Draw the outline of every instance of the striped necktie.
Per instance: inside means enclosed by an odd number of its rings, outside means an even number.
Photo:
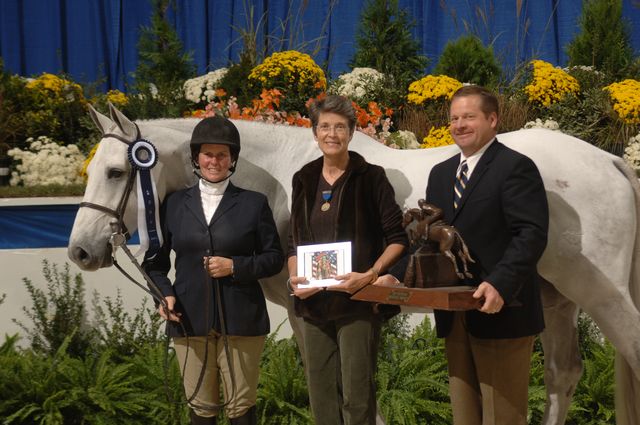
[[[454,189],[454,209],[458,208],[463,193],[468,181],[467,170],[468,172],[468,166],[465,159],[461,164],[460,171],[456,178]]]

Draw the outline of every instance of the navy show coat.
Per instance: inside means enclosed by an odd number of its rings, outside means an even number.
[[[269,277],[280,272],[284,264],[284,256],[274,219],[266,197],[260,193],[239,188],[230,182],[210,222],[206,224],[198,185],[172,193],[164,201],[161,208],[161,217],[164,245],[155,257],[145,259],[143,267],[165,296],[175,296],[177,300],[175,310],[181,314],[181,320],[189,336],[205,336],[212,328],[220,333],[221,329],[215,286],[220,288],[227,334],[241,336],[257,336],[269,333],[270,328],[265,299],[258,279]],[[234,267],[234,275],[222,278],[211,278],[205,270],[203,260],[204,256],[219,256],[232,258]],[[184,336],[182,329],[177,323],[169,321],[167,327],[168,334],[173,337]],[[175,253],[175,280],[173,285],[167,275],[171,267],[170,253],[173,249]]]

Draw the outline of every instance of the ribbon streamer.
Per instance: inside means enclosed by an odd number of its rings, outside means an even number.
[[[155,255],[163,244],[162,233],[160,228],[159,209],[159,202],[157,194],[157,188],[151,174],[151,169],[156,165],[158,157],[156,147],[150,142],[143,139],[138,139],[129,146],[128,153],[128,158],[138,177],[136,180],[138,204],[137,212],[138,220],[138,231],[140,242],[139,250],[134,255],[136,257],[148,251],[151,258]]]

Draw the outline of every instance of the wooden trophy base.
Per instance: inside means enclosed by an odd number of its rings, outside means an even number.
[[[475,288],[468,286],[460,286],[429,288],[411,288],[395,285],[368,285],[353,295],[350,299],[357,300],[418,307],[428,309],[432,309],[456,311],[472,310],[480,307],[480,300],[472,298],[472,294],[475,292]]]

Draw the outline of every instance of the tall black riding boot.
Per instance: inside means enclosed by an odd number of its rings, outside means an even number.
[[[217,425],[217,419],[215,416],[211,417],[203,417],[196,415],[192,409],[190,412],[190,419],[191,425]]]
[[[231,425],[257,425],[256,407],[255,405],[248,409],[242,416],[235,418],[231,418],[230,421]]]

